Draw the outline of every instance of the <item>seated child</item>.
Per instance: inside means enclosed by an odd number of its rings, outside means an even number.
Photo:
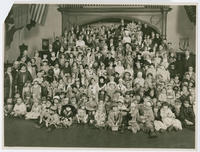
[[[66,128],[70,127],[71,126],[73,122],[73,118],[76,114],[76,110],[75,107],[74,107],[70,105],[65,105],[62,107],[61,114],[61,124]]]
[[[81,108],[77,110],[76,119],[77,117],[77,122],[80,123],[86,124],[88,120],[88,114],[86,112],[85,107],[81,107]]]
[[[154,126],[154,121],[155,119],[152,107],[151,108],[151,104],[147,99],[149,98],[143,98],[145,99],[143,104],[140,105],[139,110],[139,115],[138,122],[141,130],[142,130],[148,133],[150,138],[156,137]]]
[[[103,100],[100,100],[98,104],[98,110],[97,108],[96,112],[94,116],[96,124],[94,125],[97,127],[105,127],[106,117],[106,113],[105,104]]]
[[[14,105],[13,104],[12,98],[8,98],[6,103],[4,107],[4,114],[5,116],[9,116],[13,110]]]
[[[53,130],[51,129],[59,128],[60,124],[60,117],[56,110],[57,110],[57,107],[55,106],[51,106],[50,109],[49,114],[45,122],[46,122],[46,127],[50,128],[47,130],[49,131]]]
[[[129,120],[128,125],[128,129],[129,129],[134,133],[138,133],[136,132],[140,131],[140,128],[137,122],[137,120],[139,116],[139,111],[137,105],[135,103],[131,103],[130,108],[130,110],[131,120]]]
[[[18,97],[16,104],[14,106],[13,110],[11,114],[15,117],[21,117],[25,115],[27,111],[26,110],[26,106],[20,97],[19,99]]]
[[[112,130],[113,131],[118,131],[119,127],[121,126],[122,120],[122,115],[119,110],[118,107],[118,106],[115,102],[112,106],[112,111],[111,109],[108,115],[108,119],[107,123],[108,125]]]
[[[194,108],[190,105],[188,100],[185,100],[183,103],[183,104],[180,109],[180,119],[184,127],[193,126],[195,126],[195,117],[193,109]]]
[[[169,107],[168,103],[165,102],[165,104],[164,102],[161,108],[160,113],[162,120],[163,123],[165,124],[169,131],[171,131],[173,129],[178,130],[182,130],[182,126],[181,122],[177,119],[175,118],[175,114],[173,113]]]
[[[26,113],[25,118],[26,119],[38,119],[40,115],[41,111],[41,104],[40,106],[39,101],[38,101],[34,102],[34,104],[32,106],[32,108],[30,112]]]

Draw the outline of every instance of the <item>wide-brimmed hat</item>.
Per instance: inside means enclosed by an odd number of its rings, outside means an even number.
[[[97,110],[98,106],[96,102],[87,102],[85,105],[86,110],[91,111]]]

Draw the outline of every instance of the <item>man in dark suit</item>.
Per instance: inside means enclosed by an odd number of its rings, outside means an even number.
[[[13,83],[13,77],[11,71],[12,73],[12,68],[10,67],[8,67],[6,72],[4,76],[4,98],[5,102],[8,98],[12,98],[14,90]]]
[[[190,66],[194,67],[195,65],[195,58],[191,56],[190,52],[188,51],[190,50],[186,50],[185,53],[185,55],[183,59],[183,71],[184,73],[188,71],[188,69]]]
[[[22,95],[22,92],[24,84],[28,81],[32,81],[32,77],[30,73],[27,69],[25,64],[22,64],[20,70],[21,71],[18,71],[17,75],[16,75],[14,83],[15,85],[15,89],[19,91],[17,92],[21,93],[19,94]]]

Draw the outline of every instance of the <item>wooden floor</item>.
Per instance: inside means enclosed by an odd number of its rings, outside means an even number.
[[[138,134],[133,134],[129,131],[125,131],[124,133],[108,131],[106,130],[100,130],[92,128],[88,126],[80,126],[75,125],[67,129],[56,129],[51,132],[47,132],[46,128],[40,128],[42,129],[35,128],[35,124],[34,121],[28,120],[24,120],[9,118],[5,118],[4,129],[4,145],[10,147],[14,146],[17,147],[33,147],[31,146],[38,147],[92,147],[123,148],[192,148],[192,150],[195,146],[195,133],[193,130],[185,129],[183,131],[160,134],[157,138],[152,139],[142,132],[136,133]]]

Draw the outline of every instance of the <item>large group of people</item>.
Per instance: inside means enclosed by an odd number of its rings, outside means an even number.
[[[86,124],[95,128],[119,131],[129,130],[134,133],[141,131],[148,133],[150,137],[155,137],[160,133],[168,131],[179,131],[184,127],[195,128],[195,114],[196,110],[195,95],[195,65],[189,50],[185,50],[183,58],[178,54],[170,41],[161,38],[159,33],[147,26],[149,25],[134,21],[125,25],[124,23],[105,26],[74,26],[70,29],[64,31],[63,35],[57,38],[42,55],[35,49],[33,58],[28,55],[28,50],[24,50],[13,64],[7,67],[4,77],[4,114],[8,117],[18,117],[22,119],[35,119],[37,128],[46,127],[48,131],[57,128],[63,127],[67,128],[75,124]]]

